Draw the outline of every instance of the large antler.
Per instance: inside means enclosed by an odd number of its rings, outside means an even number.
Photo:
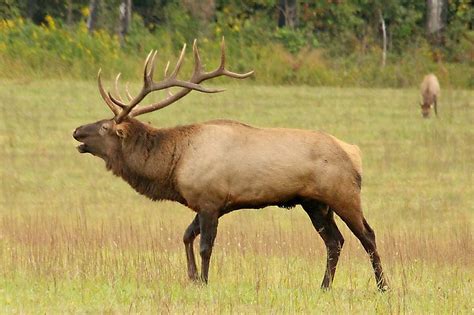
[[[144,66],[144,84],[142,90],[133,99],[128,90],[128,84],[126,90],[126,94],[129,100],[129,104],[125,104],[118,91],[118,81],[121,74],[117,75],[115,82],[115,91],[116,97],[105,91],[101,83],[100,70],[98,76],[98,82],[100,94],[106,103],[115,114],[115,120],[118,124],[127,116],[136,116],[163,108],[175,102],[186,95],[191,91],[194,90],[206,93],[214,93],[224,91],[217,89],[209,89],[199,85],[202,81],[221,76],[226,76],[241,79],[246,78],[253,74],[253,71],[242,74],[231,72],[225,68],[225,43],[223,37],[221,45],[221,61],[219,66],[216,70],[209,72],[204,72],[201,62],[197,46],[196,40],[194,40],[193,47],[194,56],[195,60],[194,71],[189,81],[183,81],[176,78],[183,62],[186,45],[184,45],[174,70],[168,77],[167,74],[168,64],[165,71],[165,79],[160,82],[153,82],[153,76],[157,51],[151,51],[146,58]],[[171,87],[180,87],[184,88],[174,94],[169,93],[167,98],[157,103],[142,107],[136,107],[151,91],[167,89]]]

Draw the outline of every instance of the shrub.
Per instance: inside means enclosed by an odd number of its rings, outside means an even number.
[[[379,46],[371,45],[354,53],[343,56],[334,56],[333,51],[315,47],[319,43],[306,33],[283,28],[277,31],[272,39],[272,35],[260,29],[258,21],[247,21],[238,27],[222,25],[218,22],[209,25],[209,30],[202,30],[202,34],[188,30],[184,25],[182,29],[157,28],[152,33],[145,28],[139,16],[134,16],[134,21],[124,47],[120,47],[118,37],[104,30],[98,30],[89,35],[84,21],[73,27],[64,27],[61,22],[47,15],[44,24],[36,25],[21,18],[7,19],[0,22],[0,74],[5,78],[31,77],[35,78],[62,77],[89,79],[95,78],[98,68],[104,68],[104,76],[110,76],[120,71],[125,78],[139,80],[143,59],[151,49],[159,49],[159,55],[157,69],[163,69],[169,59],[174,62],[182,43],[192,44],[192,38],[199,35],[199,45],[203,62],[209,70],[219,63],[219,42],[222,35],[226,35],[226,45],[229,64],[232,70],[242,72],[254,69],[256,73],[254,80],[261,84],[296,84],[341,86],[392,87],[417,86],[423,75],[428,72],[434,72],[438,74],[443,85],[462,87],[472,87],[474,83],[464,64],[448,64],[433,62],[433,51],[427,42],[421,41],[401,55],[388,54],[386,68],[381,67],[381,52]],[[182,75],[185,79],[192,70],[191,53],[188,47],[187,61],[183,66]],[[461,41],[459,45],[468,45]]]

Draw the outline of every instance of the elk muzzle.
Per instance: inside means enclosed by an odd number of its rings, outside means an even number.
[[[429,105],[422,105],[421,108],[423,118],[429,118],[430,114],[431,106]]]
[[[83,142],[80,140],[84,140],[87,136],[87,134],[82,130],[82,126],[77,128],[73,131],[73,138],[78,141],[81,142]],[[86,153],[88,152],[87,147],[88,146],[84,143],[82,143],[76,147],[80,154],[81,153]]]

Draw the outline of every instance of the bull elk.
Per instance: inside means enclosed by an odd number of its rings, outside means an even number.
[[[422,116],[425,118],[428,118],[430,114],[431,108],[434,107],[434,111],[436,116],[438,116],[437,109],[437,101],[439,97],[440,93],[440,86],[437,77],[433,74],[429,74],[424,77],[420,87],[422,99],[422,101],[420,104],[422,112]]]
[[[115,115],[112,119],[106,119],[78,127],[72,136],[81,143],[77,148],[80,153],[89,153],[104,160],[107,169],[127,182],[138,192],[153,200],[168,200],[175,201],[193,210],[197,215],[185,231],[183,239],[187,258],[188,278],[207,283],[210,259],[220,217],[232,211],[247,208],[257,209],[272,205],[290,208],[300,203],[327,247],[327,264],[322,287],[327,288],[331,286],[344,240],[334,220],[334,212],[344,221],[360,241],[368,254],[372,263],[378,288],[384,291],[387,287],[376,245],[374,232],[363,216],[360,197],[362,173],[360,152],[357,146],[345,143],[330,135],[322,132],[277,128],[256,128],[243,123],[229,120],[216,120],[171,128],[155,128],[141,122],[133,117],[167,107],[193,90],[206,93],[213,93],[222,91],[201,86],[201,82],[220,76],[243,79],[252,75],[253,71],[241,74],[229,71],[225,66],[225,49],[223,40],[221,46],[221,62],[217,69],[208,73],[203,70],[195,40],[193,48],[195,62],[193,74],[188,82],[176,78],[184,58],[185,45],[173,71],[168,77],[166,69],[164,81],[158,82],[153,80],[156,51],[152,51],[145,61],[143,78],[145,83],[139,94],[132,98],[127,87],[128,105],[124,102],[117,88],[119,75],[115,81],[115,95],[104,91],[99,70],[98,87],[102,98]],[[141,107],[137,105],[152,91],[167,89],[171,87],[181,87],[174,95],[170,93],[159,102]],[[198,276],[193,247],[193,242],[200,233],[201,276]]]

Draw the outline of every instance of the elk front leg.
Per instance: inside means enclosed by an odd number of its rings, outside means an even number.
[[[200,253],[202,261],[201,266],[201,279],[204,283],[208,283],[208,275],[210,259],[215,238],[217,233],[218,219],[219,216],[218,213],[205,213],[203,212],[199,214],[199,220],[201,236],[200,241]]]
[[[195,258],[194,253],[193,244],[195,239],[200,233],[199,214],[197,214],[194,219],[188,227],[184,233],[183,240],[185,247],[187,262],[188,275],[191,280],[198,280],[197,270]]]

